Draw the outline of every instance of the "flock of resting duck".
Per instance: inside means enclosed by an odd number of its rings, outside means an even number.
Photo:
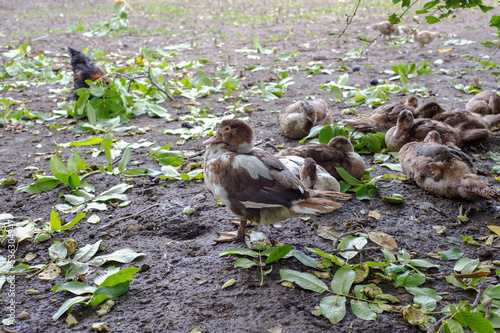
[[[204,142],[207,147],[204,159],[204,174],[206,187],[239,218],[240,226],[236,233],[222,233],[217,241],[244,240],[247,221],[257,224],[273,224],[303,213],[310,214],[330,212],[342,206],[336,200],[350,198],[348,194],[340,193],[339,175],[335,167],[342,167],[355,178],[360,178],[365,170],[364,160],[356,153],[350,140],[342,136],[332,138],[328,144],[310,143],[281,150],[274,155],[253,145],[253,129],[241,119],[223,120],[218,126],[215,135]],[[466,105],[466,110],[457,109],[445,111],[435,102],[429,102],[419,106],[415,96],[409,96],[405,103],[399,102],[384,105],[372,110],[370,116],[345,121],[343,123],[363,132],[386,132],[385,141],[388,151],[399,152],[399,161],[405,173],[425,190],[437,196],[471,201],[482,200],[500,200],[500,192],[489,187],[479,176],[471,159],[461,148],[489,140],[491,129],[500,125],[500,96],[492,91],[484,91],[474,96]],[[297,139],[307,136],[314,125],[331,125],[333,117],[325,101],[317,99],[312,102],[300,101],[288,106],[279,116],[281,132],[286,137]]]
[[[223,120],[218,126],[215,135],[204,142],[207,147],[204,159],[204,177],[207,188],[240,219],[240,226],[237,233],[223,233],[217,241],[244,240],[247,220],[257,224],[272,224],[297,215],[330,212],[342,206],[335,200],[350,198],[348,194],[340,193],[339,176],[336,167],[342,167],[355,178],[361,178],[365,170],[364,160],[356,153],[350,140],[342,136],[332,138],[328,144],[311,143],[281,150],[274,155],[253,146],[253,129],[241,119]],[[465,111],[457,109],[445,111],[435,102],[429,102],[419,106],[416,96],[409,96],[405,103],[398,102],[381,106],[371,111],[370,116],[351,120],[344,120],[345,124],[364,132],[386,132],[385,141],[388,151],[399,152],[399,160],[405,173],[425,190],[437,196],[474,201],[483,199],[500,201],[500,192],[488,187],[478,175],[472,160],[460,149],[466,146],[478,144],[489,139],[490,129],[500,126],[500,96],[492,91],[485,91],[476,95],[466,104]],[[317,99],[311,102],[299,101],[291,104],[280,114],[279,121],[282,135],[294,139],[300,139],[308,135],[313,125],[332,125],[333,117],[325,100]],[[88,56],[68,46],[74,75],[74,88],[88,87],[84,80],[107,79],[103,70]],[[382,22],[372,27],[387,35],[404,28]]]

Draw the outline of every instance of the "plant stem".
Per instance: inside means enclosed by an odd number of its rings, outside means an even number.
[[[259,250],[259,262],[260,266],[261,278],[260,287],[263,287],[263,278],[264,280],[263,266],[261,253]]]
[[[60,258],[56,258],[52,260],[48,263],[42,268],[31,275],[27,276],[26,279],[29,279],[41,272],[45,270],[49,265],[53,263],[58,259]]]

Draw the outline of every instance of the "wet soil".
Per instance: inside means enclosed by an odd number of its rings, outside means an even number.
[[[458,12],[456,18],[424,28],[439,31],[443,36],[420,51],[412,41],[395,47],[381,37],[358,59],[343,58],[348,51],[367,46],[359,37],[376,37],[377,33],[365,27],[371,23],[383,20],[390,9],[381,5],[359,9],[353,22],[342,37],[337,36],[345,27],[345,13],[352,14],[355,4],[287,1],[244,2],[231,0],[230,5],[217,1],[187,2],[159,1],[154,4],[143,1],[131,3],[129,32],[86,38],[81,31],[68,32],[69,27],[83,24],[85,32],[93,24],[112,17],[111,5],[100,2],[49,1],[21,3],[0,3],[0,51],[6,51],[29,40],[33,51],[58,58],[69,72],[69,58],[63,57],[65,47],[100,49],[111,57],[102,61],[117,61],[112,55],[135,57],[143,45],[157,48],[189,42],[198,45],[178,53],[173,62],[206,59],[204,69],[208,76],[227,65],[231,66],[247,86],[275,80],[273,69],[304,65],[320,59],[333,74],[308,75],[306,71],[291,72],[295,82],[277,101],[265,102],[257,95],[249,98],[253,112],[236,116],[248,116],[259,144],[268,141],[293,147],[299,143],[281,136],[275,111],[309,95],[328,100],[336,121],[352,117],[341,112],[348,105],[330,102],[336,98],[320,86],[348,72],[350,85],[369,86],[371,79],[386,80],[392,76],[381,72],[400,62],[410,64],[426,61],[437,71],[410,79],[410,83],[428,88],[432,96],[419,101],[436,100],[445,108],[463,107],[471,96],[454,88],[454,84],[471,85],[476,77],[484,89],[498,89],[498,78],[491,74],[495,69],[477,70],[478,62],[495,53],[495,47],[479,44],[495,38],[495,30],[487,26],[491,15],[476,11]],[[202,332],[262,332],[280,325],[283,332],[419,332],[398,314],[382,313],[375,322],[357,319],[349,309],[344,320],[333,327],[325,317],[316,317],[310,314],[323,296],[300,288],[288,289],[280,285],[279,269],[284,268],[311,271],[295,259],[277,261],[261,288],[259,269],[234,269],[234,257],[218,257],[219,252],[245,244],[213,244],[218,231],[236,230],[229,222],[233,215],[227,208],[218,206],[213,196],[201,182],[161,181],[157,183],[145,178],[126,179],[97,173],[89,179],[97,193],[124,181],[135,186],[127,193],[132,205],[96,213],[102,220],[98,226],[82,221],[70,231],[54,234],[51,240],[37,245],[30,241],[20,245],[15,257],[22,258],[30,251],[38,254],[32,265],[49,261],[47,250],[52,241],[74,238],[80,247],[103,238],[105,247],[100,253],[109,253],[128,246],[148,255],[128,265],[142,268],[131,283],[129,291],[119,298],[111,312],[103,318],[96,317],[95,309],[76,306],[72,312],[80,324],[69,329],[62,319],[53,322],[52,316],[70,294],[50,292],[52,286],[66,281],[63,276],[47,282],[21,276],[16,279],[16,315],[24,311],[32,314],[9,329],[19,332],[92,332],[91,323],[105,321],[112,332],[188,332],[197,328]],[[479,237],[491,234],[486,225],[499,225],[500,205],[490,202],[479,203],[480,211],[473,210],[467,223],[458,224],[456,218],[463,203],[430,195],[412,183],[387,180],[378,182],[380,188],[402,194],[407,202],[394,206],[377,197],[369,201],[349,200],[338,211],[304,220],[299,217],[288,219],[281,227],[265,226],[251,227],[273,239],[299,250],[312,246],[328,252],[333,244],[315,234],[315,226],[331,225],[341,232],[378,230],[393,236],[400,249],[406,249],[418,258],[425,258],[442,266],[430,273],[452,273],[453,262],[438,261],[425,255],[433,250],[459,247],[468,258],[488,259],[483,248],[460,242],[463,236]],[[63,124],[69,120],[64,118],[48,123],[29,122],[22,132],[14,133],[0,127],[0,179],[12,175],[22,186],[31,183],[26,166],[34,166],[49,171],[48,156],[57,151],[65,160],[74,150],[57,148],[53,145],[83,138],[72,131],[56,131],[48,128],[55,122]],[[48,220],[53,206],[65,202],[59,195],[69,190],[60,186],[52,191],[34,195],[15,192],[15,187],[0,187],[0,213],[10,213],[17,217]],[[144,138],[159,147],[171,142],[172,148],[194,153],[203,151],[202,138],[177,147],[178,136],[161,134],[163,129],[179,128],[180,122],[144,116],[132,118],[128,125],[151,128],[145,134],[132,136],[127,133],[112,133],[130,143]],[[26,109],[51,113],[68,95],[48,92],[61,86],[35,85],[26,88],[1,91],[0,96],[24,101]],[[443,298],[438,307],[474,296],[450,285],[443,279],[429,277],[423,287],[434,288]],[[494,165],[485,152],[499,152],[500,136],[494,133],[486,144],[466,150],[475,157],[478,168],[486,173]],[[215,114],[225,112],[234,100],[219,102],[220,93],[195,101]],[[255,36],[265,48],[276,50],[276,54],[251,58],[234,50],[252,47]],[[179,96],[162,104],[176,118],[189,112],[187,99]],[[159,169],[158,163],[147,156],[148,148],[133,150],[132,161],[138,161],[140,166]],[[405,291],[388,284],[380,284],[384,290],[401,298],[404,306],[413,300]],[[376,166],[373,175],[394,172],[373,163],[373,155],[364,155],[367,166]],[[106,164],[104,156],[93,158],[84,146],[79,152],[91,163]],[[108,229],[98,230],[102,226],[145,209],[144,213],[122,221]],[[299,56],[275,63],[276,55],[299,50]],[[451,39],[478,41],[467,45],[444,45]],[[379,251],[371,251],[364,260],[378,260],[384,257]],[[374,209],[382,214],[378,220],[362,214]],[[247,66],[270,66],[270,70],[253,72]],[[235,285],[222,291],[221,286],[230,279],[236,279]],[[414,13],[410,11],[403,19],[411,27]],[[182,213],[185,206],[196,208],[190,217]],[[393,101],[405,99],[407,95],[400,93],[392,96]],[[41,294],[28,296],[26,289],[37,289]],[[494,178],[484,178],[494,187],[500,187]],[[445,234],[437,234],[435,226],[446,227]],[[369,113],[369,107],[357,107],[358,113]],[[4,319],[8,310],[2,303],[0,313]],[[362,67],[357,73],[349,70],[356,64]],[[493,248],[493,259],[499,260],[497,248]],[[200,153],[190,161],[202,162]],[[492,277],[490,282],[499,283],[498,278]],[[95,272],[91,272],[87,281],[91,281]]]

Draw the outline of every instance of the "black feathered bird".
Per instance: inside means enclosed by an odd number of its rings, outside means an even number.
[[[104,83],[109,84],[109,80],[106,76],[102,68],[94,62],[94,60],[89,56],[81,52],[70,47],[66,47],[71,56],[71,64],[74,74],[74,90],[84,87],[88,87],[85,81],[88,80],[97,81],[95,80],[101,79]]]

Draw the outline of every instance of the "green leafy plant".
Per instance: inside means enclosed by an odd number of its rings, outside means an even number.
[[[122,31],[126,30],[128,23],[128,11],[127,6],[115,6],[115,11],[112,17],[111,21],[103,21],[92,26],[89,32],[83,34],[87,37],[99,36],[103,36],[111,32],[115,32]]]
[[[327,144],[333,138],[337,136],[343,136],[352,140],[355,151],[361,154],[367,154],[380,152],[381,150],[385,148],[385,133],[369,133],[365,134],[358,132],[354,132],[351,127],[341,125],[334,123],[331,125],[319,125],[312,128],[309,135],[300,141],[302,143],[308,139],[315,138],[317,135],[319,143]]]
[[[495,163],[494,167],[493,167],[491,172],[494,173],[500,173],[500,156],[490,151],[487,152],[488,155]]]
[[[264,270],[266,266],[280,259],[289,257],[289,254],[292,250],[292,246],[286,245],[273,246],[266,236],[260,232],[249,231],[248,233],[250,237],[245,239],[248,248],[233,248],[226,250],[219,254],[220,257],[230,255],[238,255],[247,256],[258,259],[258,261],[245,258],[240,258],[235,262],[234,267],[236,268],[240,267],[246,269],[257,265],[260,269],[261,279],[260,286],[263,287],[264,276],[272,272],[272,265],[269,270]],[[265,261],[263,261],[263,257],[267,257]]]
[[[53,155],[49,162],[50,170],[54,176],[35,176],[35,183],[22,187],[18,188],[16,192],[24,192],[32,194],[40,193],[51,190],[56,187],[61,183],[67,185],[74,190],[86,185],[87,183],[81,181],[95,172],[90,169],[91,165],[86,165],[85,158],[81,159],[77,150],[75,150],[73,154],[71,154],[65,166],[58,155]]]
[[[130,282],[136,273],[141,270],[139,268],[129,267],[130,268],[125,268],[113,274],[109,275],[95,287],[81,282],[69,282],[57,284],[50,290],[55,292],[66,291],[78,295],[74,297],[67,299],[53,316],[53,320],[57,320],[65,313],[71,309],[74,305],[81,304],[94,307],[109,299],[113,299],[118,297],[125,293],[129,288]]]
[[[392,74],[394,73],[398,75],[389,79],[390,80],[395,80],[399,79],[403,85],[407,84],[409,78],[413,78],[419,75],[429,74],[433,71],[428,62],[425,61],[418,65],[414,63],[410,64],[400,63],[397,66],[395,65],[392,66],[392,71],[385,71],[386,74]]]
[[[476,94],[481,92],[481,90],[470,85],[465,86],[462,84],[452,81],[454,84],[454,88],[458,90],[462,91],[468,94]]]
[[[362,180],[355,178],[348,173],[345,169],[341,167],[336,167],[337,171],[344,181],[340,181],[341,189],[342,192],[355,192],[357,200],[370,200],[374,197],[379,193],[379,189],[376,185],[376,182],[381,179],[393,178],[394,176],[391,174],[386,174],[378,176],[372,178],[369,176],[370,170],[365,171]],[[402,199],[398,198],[400,202],[405,199],[401,197]],[[398,201],[393,203],[399,203]],[[390,194],[393,196],[395,194]]]
[[[259,86],[255,86],[249,91],[252,93],[261,95],[264,102],[267,102],[273,100],[279,99],[287,89],[289,86],[294,84],[293,77],[289,77],[287,73],[283,72],[281,78],[277,74],[277,77],[280,81],[276,83],[274,82],[264,83],[266,82],[261,81]]]

